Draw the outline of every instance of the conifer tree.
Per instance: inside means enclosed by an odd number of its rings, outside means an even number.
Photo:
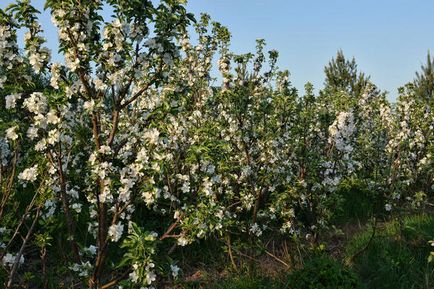
[[[421,66],[421,71],[416,73],[416,77],[414,81],[414,87],[417,98],[418,97],[429,102],[433,98],[434,88],[434,60],[431,56],[429,51],[427,55],[427,60],[426,64]]]
[[[365,74],[358,71],[357,64],[354,57],[350,60],[346,59],[344,55],[342,49],[337,52],[336,58],[333,58],[324,69],[325,75],[326,75],[324,91],[329,93],[340,92],[344,92],[348,93],[351,97],[356,97],[360,96],[363,92],[366,86],[369,81],[369,76],[366,76]]]

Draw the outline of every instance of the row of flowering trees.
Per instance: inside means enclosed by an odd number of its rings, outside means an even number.
[[[328,226],[340,204],[339,185],[350,177],[358,179],[377,195],[385,210],[394,212],[422,204],[433,192],[433,96],[421,96],[411,84],[402,89],[396,106],[392,106],[381,92],[362,75],[335,79],[316,97],[309,83],[303,97],[290,85],[288,72],[279,70],[276,51],[264,52],[264,41],[258,40],[255,54],[235,55],[229,51],[230,35],[227,29],[204,15],[196,21],[186,10],[183,0],[142,1],[46,0],[46,6],[59,33],[59,51],[64,57],[64,63],[52,62],[35,9],[25,0],[20,0],[0,13],[0,261],[0,278],[7,289],[32,282],[43,288],[61,284],[65,288],[149,288],[177,278],[180,269],[172,257],[179,248],[211,236],[229,244],[234,239],[257,241],[270,232],[279,232],[283,237],[314,240]],[[211,76],[212,64],[217,59],[222,82],[219,86]],[[104,20],[100,11],[108,6],[115,12],[112,18]],[[25,31],[22,48],[17,37],[19,29]],[[339,54],[336,63],[343,64]]]

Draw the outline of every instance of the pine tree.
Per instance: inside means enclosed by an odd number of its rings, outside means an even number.
[[[363,92],[366,86],[369,81],[369,76],[365,76],[365,74],[358,72],[357,64],[354,57],[350,60],[346,59],[341,49],[337,53],[336,58],[333,58],[324,69],[325,75],[326,75],[324,91],[332,93],[337,92],[344,92],[348,93],[351,97],[356,97],[360,96]]]
[[[429,51],[428,51],[426,64],[421,66],[421,72],[416,72],[416,77],[414,81],[414,87],[416,96],[428,102],[432,101],[434,90],[434,60],[431,56]]]

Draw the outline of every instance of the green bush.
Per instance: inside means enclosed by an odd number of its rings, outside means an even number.
[[[328,257],[318,257],[307,262],[303,268],[292,273],[289,278],[289,286],[286,288],[301,289],[358,289],[363,287],[357,276],[351,271],[338,262]]]
[[[365,183],[358,179],[350,178],[343,181],[338,188],[337,193],[339,199],[336,203],[335,211],[332,220],[335,224],[343,224],[354,221],[367,221],[373,214],[377,215],[382,212],[382,208],[384,207],[384,201],[381,194],[378,192],[369,188]]]

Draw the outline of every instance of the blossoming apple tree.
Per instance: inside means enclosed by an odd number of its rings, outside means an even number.
[[[384,95],[364,78],[356,92],[327,89],[315,97],[312,85],[307,84],[305,95],[300,96],[289,80],[289,72],[277,68],[278,53],[272,50],[266,56],[264,40],[258,40],[256,53],[237,55],[229,51],[230,37],[228,30],[205,15],[196,20],[186,10],[184,0],[139,1],[125,0],[47,0],[45,6],[50,12],[59,37],[59,52],[65,60],[53,63],[50,50],[45,47],[44,31],[38,21],[38,11],[26,0],[19,0],[0,12],[0,178],[1,193],[0,214],[0,276],[5,288],[28,284],[31,272],[41,272],[36,283],[46,289],[51,281],[48,275],[57,275],[64,288],[78,286],[90,288],[152,288],[178,277],[180,269],[172,255],[180,248],[212,235],[230,248],[233,240],[258,244],[270,233],[314,242],[323,229],[328,227],[339,204],[338,189],[346,179],[355,178],[363,181],[383,199],[386,211],[404,207],[408,203],[420,205],[432,191],[433,120],[432,101],[415,97],[412,88],[404,89],[395,110],[387,101]],[[210,77],[216,59],[222,81]],[[103,16],[102,9],[114,11],[112,17]],[[17,39],[22,30],[25,39]]]

